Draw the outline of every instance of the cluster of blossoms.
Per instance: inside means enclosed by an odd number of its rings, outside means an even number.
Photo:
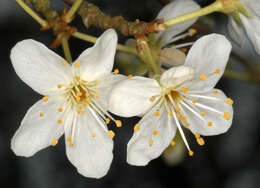
[[[142,166],[147,164],[152,160],[160,156],[169,145],[174,145],[174,138],[178,130],[188,150],[188,154],[192,157],[193,153],[185,136],[184,128],[190,130],[194,135],[199,145],[204,145],[204,140],[201,136],[210,136],[224,133],[231,127],[233,116],[232,99],[228,98],[221,90],[214,88],[223,74],[231,52],[231,44],[224,36],[217,34],[211,34],[200,38],[195,43],[183,44],[178,47],[192,45],[182,65],[175,66],[152,78],[147,78],[139,76],[127,77],[119,74],[117,69],[112,73],[117,43],[117,34],[113,29],[109,29],[100,36],[95,45],[87,49],[71,64],[50,50],[42,44],[33,40],[24,40],[16,44],[11,51],[11,58],[14,69],[20,78],[34,90],[44,97],[31,107],[26,114],[12,140],[11,147],[16,155],[28,157],[51,145],[55,146],[61,136],[65,133],[66,153],[68,158],[77,169],[79,173],[87,177],[99,178],[105,175],[108,171],[113,158],[113,138],[115,134],[112,130],[108,130],[107,124],[113,121],[118,128],[122,126],[121,121],[113,118],[109,112],[124,117],[140,116],[141,120],[133,127],[133,135],[127,146],[127,162],[132,165]],[[257,1],[241,0],[249,16],[247,17],[236,11],[235,18],[240,20],[258,52],[260,48],[259,40],[260,32],[252,29],[259,21],[259,7],[252,6]],[[193,35],[194,31],[190,30],[186,33],[179,35],[193,24],[196,19],[176,25],[167,30],[156,33],[156,39],[160,41],[160,49],[167,47],[172,43],[186,36]],[[190,0],[176,0],[163,8],[157,17],[167,19],[200,9],[199,5]],[[242,43],[244,35],[240,24],[239,26],[230,15],[229,29],[232,37]]]

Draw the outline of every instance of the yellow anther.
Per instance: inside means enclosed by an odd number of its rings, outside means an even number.
[[[181,113],[180,115],[179,113],[177,116],[178,119],[181,119],[182,117]]]
[[[228,120],[232,117],[231,116],[228,112],[224,112],[224,117],[227,121]]]
[[[187,48],[183,48],[182,50],[185,54],[187,52]]]
[[[174,146],[176,144],[175,141],[173,141],[169,144],[172,146]]]
[[[94,139],[96,137],[95,133],[92,133],[91,135]]]
[[[70,138],[69,136],[67,139],[68,142],[71,142],[72,140],[71,136]]]
[[[166,96],[167,95],[171,93],[171,89],[170,88],[166,88],[165,91]]]
[[[119,72],[118,68],[117,70],[116,68],[114,71],[115,74],[118,74]]]
[[[78,115],[80,115],[81,114],[81,110],[77,110]]]
[[[45,114],[41,112],[40,115],[40,117],[43,117],[44,115]]]
[[[155,129],[153,132],[153,135],[157,135],[158,133],[157,129],[156,131]]]
[[[216,69],[215,73],[218,74],[222,71],[220,69]]]
[[[149,142],[149,143],[150,148],[153,144],[153,141],[150,137]]]
[[[192,104],[193,102],[194,104],[198,102],[196,100],[192,100]]]
[[[59,108],[58,111],[61,112],[64,110],[61,108]]]
[[[108,138],[109,136],[112,140],[114,138],[115,134],[111,129],[110,132],[109,130],[107,136],[108,134]]]
[[[207,76],[205,75],[200,75],[200,80],[204,80],[203,81],[207,79]]]
[[[183,88],[182,92],[183,91],[185,93],[189,90],[187,88]]]
[[[60,120],[59,118],[58,123],[61,124],[62,122],[61,118]]]
[[[46,96],[41,99],[45,102],[49,101],[48,100],[48,96]]]
[[[62,61],[62,66],[65,66],[67,64],[66,61]]]
[[[157,97],[153,96],[149,99],[150,102],[154,102],[156,98]]]
[[[86,98],[86,102],[88,103],[92,100],[90,98]]]
[[[109,119],[111,118],[106,118],[106,124],[109,124],[111,120]]]
[[[173,112],[169,112],[169,116],[173,116]]]
[[[54,138],[52,140],[52,146],[56,146],[58,142],[58,140]]]
[[[75,97],[77,102],[79,102],[81,100],[80,96],[76,95],[78,96]]]
[[[200,134],[195,134],[195,138],[200,138]]]
[[[74,65],[76,67],[80,67],[80,62],[75,62]]]
[[[232,105],[234,103],[232,99],[228,98],[226,101],[226,103]]]
[[[190,150],[188,154],[190,155],[188,156],[193,156],[194,154],[194,152]]]
[[[117,127],[122,127],[122,122],[120,120],[116,120],[115,122]]]
[[[134,75],[130,74],[129,73],[128,78],[132,78],[133,76]]]
[[[182,116],[182,117],[185,121],[187,118],[187,116]]]
[[[218,94],[218,90],[214,90],[214,94],[217,95]]]
[[[205,145],[205,143],[204,139],[200,137],[201,138],[197,138],[197,143],[201,146]]]
[[[83,106],[86,107],[88,106],[88,103],[84,103]]]
[[[62,86],[63,85],[59,84],[57,86],[58,89],[62,88]]]
[[[75,146],[75,143],[71,143],[70,146],[73,147]]]
[[[205,112],[201,112],[201,116],[205,116],[207,114]]]
[[[208,126],[212,126],[214,124],[212,122],[208,122]]]
[[[138,124],[137,123],[134,127],[134,131],[136,131],[140,130],[140,128]]]
[[[159,116],[159,112],[157,110],[155,113],[155,116]]]
[[[77,96],[81,97],[83,95],[80,91],[77,95]]]
[[[78,81],[80,81],[80,78],[81,77],[77,76],[74,78]]]
[[[190,36],[192,36],[196,34],[197,32],[198,31],[192,28],[188,30]]]
[[[176,107],[174,108],[175,112],[178,112],[176,113],[180,112],[180,108]]]

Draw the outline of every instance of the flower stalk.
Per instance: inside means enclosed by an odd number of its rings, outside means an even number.
[[[64,54],[65,57],[68,62],[71,63],[72,62],[72,58],[69,46],[68,39],[66,37],[62,37],[61,42],[62,40],[62,46]]]
[[[69,11],[67,13],[65,17],[65,20],[68,22],[70,22],[76,12],[80,6],[83,1],[84,0],[76,0],[73,4]]]
[[[166,28],[170,27],[179,23],[180,23],[196,18],[210,14],[214,12],[219,12],[223,10],[223,4],[219,1],[217,1],[208,6],[199,10],[193,12],[180,16],[167,20],[162,24],[161,25],[160,24],[158,28],[162,30],[165,30],[165,27],[162,27],[162,25],[166,26]]]

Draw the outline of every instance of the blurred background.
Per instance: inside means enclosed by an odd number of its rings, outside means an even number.
[[[0,187],[33,188],[61,188],[70,187],[79,188],[83,187],[98,188],[108,187],[119,188],[128,188],[132,187],[141,188],[147,187],[152,188],[164,188],[181,186],[183,188],[202,188],[206,187],[217,188],[260,188],[260,118],[259,114],[260,98],[260,90],[259,85],[245,81],[224,78],[216,85],[234,100],[234,118],[232,127],[226,134],[210,137],[204,137],[206,144],[202,147],[198,146],[195,139],[190,135],[189,141],[195,153],[194,157],[188,157],[186,151],[177,151],[169,158],[180,157],[172,162],[162,158],[154,159],[148,166],[142,167],[129,166],[126,162],[126,145],[132,134],[133,125],[138,122],[138,118],[122,119],[124,127],[113,130],[116,132],[113,162],[109,172],[104,178],[98,180],[86,178],[80,175],[66,158],[63,138],[56,147],[50,147],[41,151],[29,158],[16,157],[10,148],[10,141],[18,127],[28,108],[41,97],[20,80],[12,67],[9,56],[11,48],[19,41],[30,38],[37,40],[48,46],[55,39],[50,31],[40,31],[40,26],[12,0],[0,0],[0,129]],[[130,20],[140,19],[146,21],[152,21],[163,6],[163,1],[157,0],[91,0],[105,12],[111,15],[121,15]],[[227,15],[214,14],[204,21],[208,23],[215,32],[226,34]],[[242,48],[238,48],[233,42],[233,50],[251,62],[260,64],[260,57],[256,55],[249,42]],[[74,60],[84,49],[93,45],[73,38],[69,40]],[[78,30],[96,36],[100,35],[103,31],[93,28],[85,29],[82,24],[80,18],[76,18],[72,24],[77,26]],[[62,0],[52,0],[51,4],[54,9],[61,11],[65,5]],[[244,71],[243,66],[231,58],[231,66],[238,71]],[[197,0],[202,7],[213,1]],[[123,44],[126,38],[119,34],[119,41]],[[63,56],[62,49],[58,48],[53,50]],[[177,150],[177,145],[172,148]]]

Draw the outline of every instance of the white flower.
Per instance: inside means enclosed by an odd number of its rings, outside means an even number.
[[[26,114],[19,128],[12,139],[11,146],[16,155],[28,157],[33,155],[40,150],[51,145],[55,146],[58,142],[58,140],[65,132],[66,151],[68,158],[77,169],[80,174],[88,177],[99,178],[105,175],[108,171],[113,158],[113,141],[114,131],[108,131],[105,120],[109,123],[110,119],[105,117],[105,115],[116,121],[117,126],[121,126],[121,122],[112,118],[107,112],[107,93],[118,77],[111,73],[117,42],[117,36],[114,30],[110,29],[101,36],[93,47],[84,51],[72,65],[68,64],[65,60],[50,50],[42,44],[33,40],[24,40],[16,44],[11,53],[11,58],[15,71],[22,80],[38,93],[45,96],[31,107]]]
[[[114,86],[109,98],[109,103],[110,111],[118,115],[126,117],[135,116],[144,116],[134,128],[134,134],[128,144],[127,153],[127,162],[133,165],[146,165],[149,161],[158,157],[169,145],[174,137],[178,129],[191,156],[193,154],[185,138],[181,125],[190,130],[196,136],[198,144],[203,145],[205,141],[199,135],[215,135],[223,133],[227,131],[231,125],[233,116],[232,100],[226,97],[222,91],[214,88],[223,73],[229,57],[231,49],[231,44],[225,37],[215,34],[203,37],[194,43],[188,54],[184,65],[172,68],[163,73],[160,79],[160,83],[153,79],[138,77],[133,77],[118,83]]]
[[[164,20],[168,20],[172,18],[186,14],[197,10],[201,8],[200,7],[197,3],[192,0],[175,0],[168,4],[164,7],[162,9],[158,14],[156,18],[163,18]],[[161,38],[162,40],[162,46],[165,46],[186,36],[191,34],[192,33],[188,33],[175,38],[175,36],[181,33],[187,29],[197,21],[197,19],[191,19],[193,20],[186,21],[175,25],[171,27],[164,31],[159,32],[156,36],[157,38]]]
[[[252,43],[257,53],[260,54],[260,5],[259,0],[239,0],[246,10],[249,15],[249,17],[246,16],[241,13],[238,13],[237,18],[241,23],[237,23],[232,16],[232,15],[233,14],[229,15],[228,29],[229,33],[233,40],[237,42],[240,46],[243,46],[245,42],[246,38],[246,34]]]

